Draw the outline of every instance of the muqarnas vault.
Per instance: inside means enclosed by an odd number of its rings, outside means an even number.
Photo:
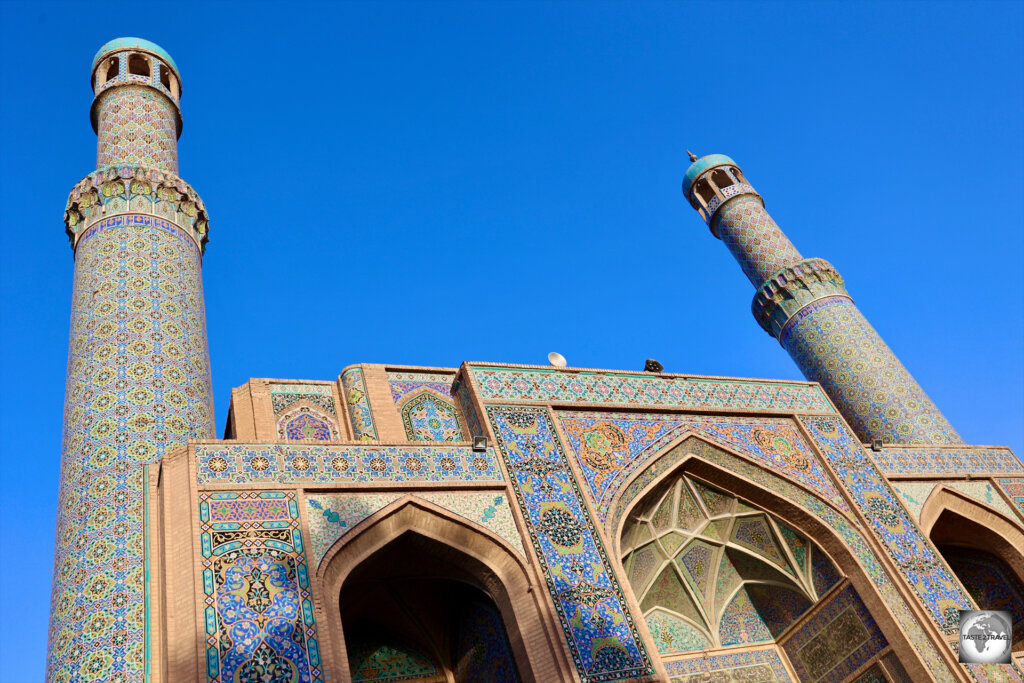
[[[694,158],[682,184],[685,197],[735,257],[754,287],[753,316],[792,355],[809,382],[699,377],[663,373],[465,363],[457,369],[364,364],[347,366],[335,380],[253,379],[233,391],[223,440],[215,438],[201,271],[209,223],[201,197],[178,175],[181,81],[172,57],[149,41],[127,38],[106,43],[92,62],[92,122],[98,136],[97,168],[74,187],[64,213],[75,269],[47,679],[54,681],[197,681],[209,683],[458,681],[689,681],[784,682],[1021,681],[1019,665],[961,665],[955,652],[959,609],[1006,609],[1017,624],[1014,657],[1024,657],[1024,467],[1007,447],[967,446],[857,308],[838,272],[826,260],[803,257],[766,212],[761,198],[734,161],[722,155]]]

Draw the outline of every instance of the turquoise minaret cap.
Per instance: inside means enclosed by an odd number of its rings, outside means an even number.
[[[170,66],[176,72],[180,73],[174,61],[168,53],[160,46],[150,41],[141,38],[131,37],[120,37],[112,40],[103,45],[94,57],[92,67],[93,71],[106,54],[127,49],[137,49],[152,53],[158,56]]]
[[[736,162],[726,155],[718,154],[712,154],[703,157],[694,162],[687,170],[684,177],[682,187],[683,194],[688,198],[690,197],[690,190],[693,182],[706,170],[713,167],[728,164],[728,165],[737,166]]]

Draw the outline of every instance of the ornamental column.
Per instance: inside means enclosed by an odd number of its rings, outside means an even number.
[[[177,175],[177,140],[181,130],[179,73],[174,61],[162,48],[144,39],[120,38],[105,44],[92,60],[92,119],[98,137],[97,169],[73,188],[64,213],[75,264],[47,672],[48,681],[142,681],[150,667],[146,467],[191,438],[215,438],[210,372],[200,265],[209,226],[205,209],[196,192]]]
[[[716,154],[697,159],[693,154],[683,182],[683,193],[709,226],[713,235],[725,243],[757,291],[752,304],[754,318],[787,350],[808,380],[819,382],[862,441],[895,444],[941,444],[962,443],[960,436],[857,308],[836,269],[822,258],[803,258],[765,209],[763,200],[730,157]]]

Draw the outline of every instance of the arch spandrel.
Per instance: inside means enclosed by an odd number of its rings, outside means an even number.
[[[612,500],[607,513],[606,533],[618,544],[630,504],[640,499],[675,473],[686,472],[774,514],[822,547],[836,565],[844,568],[851,587],[861,595],[877,625],[915,680],[956,680],[911,608],[901,596],[871,550],[858,524],[824,500],[788,479],[708,441],[704,435],[685,434],[659,453],[650,456],[636,469]],[[619,572],[625,572],[621,563],[617,563]],[[620,557],[620,548],[616,547],[614,555]]]
[[[546,680],[538,672],[552,672],[566,680],[571,680],[564,652],[557,644],[539,601],[536,580],[530,567],[506,542],[468,524],[454,513],[412,496],[406,496],[379,510],[337,541],[327,552],[316,571],[314,579],[319,624],[323,624],[321,641],[325,662],[330,670],[338,673],[336,680],[349,680],[348,657],[339,601],[343,585],[356,569],[375,554],[406,534],[427,539],[441,559],[464,571],[462,578],[481,588],[494,601],[504,622],[511,647],[524,682]]]

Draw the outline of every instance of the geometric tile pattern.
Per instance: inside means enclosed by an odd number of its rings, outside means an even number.
[[[1012,521],[1019,521],[1019,515],[1001,497],[993,485],[985,481],[935,480],[920,482],[896,480],[891,482],[892,487],[899,493],[901,499],[910,511],[914,520],[919,522],[922,507],[936,486],[942,485],[961,492],[977,501],[1002,513]]]
[[[387,371],[387,377],[392,397],[396,405],[400,405],[404,398],[410,394],[416,393],[425,388],[429,389],[444,397],[450,396],[454,373],[430,373]]]
[[[626,486],[619,500],[607,515],[606,531],[613,534],[626,509],[661,476],[677,467],[684,457],[691,454],[772,491],[792,503],[801,507],[834,531],[859,561],[908,638],[924,661],[932,677],[940,681],[953,681],[951,673],[910,607],[894,586],[889,575],[879,562],[873,551],[854,522],[842,515],[816,495],[795,485],[772,470],[750,462],[696,438],[690,438],[644,464],[638,476]],[[818,583],[826,591],[828,585]]]
[[[808,380],[820,382],[862,442],[878,439],[894,444],[960,444],[962,440],[956,431],[849,298],[833,296],[817,300],[798,311],[780,332],[779,339]]]
[[[294,683],[322,683],[323,679],[310,586],[296,500],[293,492],[262,491],[258,492],[203,492],[199,497],[200,536],[202,552],[202,579],[205,598],[204,611],[207,683],[237,683],[241,681],[290,681]]]
[[[397,642],[389,643],[374,636],[354,636],[347,645],[350,672],[353,683],[398,683],[404,681],[434,681],[441,675],[437,668],[425,654],[404,643]]]
[[[483,401],[518,401],[536,403],[569,402],[639,406],[661,406],[677,409],[716,409],[774,411],[789,413],[798,412],[834,413],[833,409],[819,386],[811,384],[688,377],[663,377],[646,374],[597,371],[580,374],[537,368],[500,367],[466,364]]]
[[[834,418],[816,417],[800,417],[802,421],[854,499],[858,508],[864,512],[872,529],[938,626],[944,629],[953,628],[958,622],[960,609],[970,609],[971,602],[942,559],[923,536],[904,508],[896,501],[892,489],[867,455],[864,449],[842,422]]]
[[[731,496],[682,474],[665,482],[632,508],[621,535],[622,564],[661,654],[770,641],[796,621],[817,599],[806,560],[810,552],[818,563],[832,564],[816,546],[787,527],[805,562],[802,566],[778,544],[779,530],[773,518]]]
[[[644,415],[624,413],[584,413],[559,411],[556,416],[567,438],[569,448],[581,469],[602,521],[609,504],[624,483],[640,466],[684,432],[692,431],[709,440],[731,448],[815,491],[843,512],[850,512],[847,504],[792,420],[785,418],[755,418],[671,415]]]
[[[366,392],[362,368],[354,367],[342,373],[341,379],[344,390],[344,399],[348,406],[353,432],[357,440],[374,440],[378,438],[368,398]]]
[[[176,174],[178,170],[177,149],[177,107],[163,95],[146,86],[125,85],[105,90],[98,98],[98,166],[124,165],[154,167],[167,172]]]
[[[475,452],[468,446],[396,446],[265,444],[220,443],[216,444],[194,444],[198,485],[223,483],[326,484],[382,482],[502,482],[503,478],[493,447],[481,452]]]
[[[455,639],[456,665],[454,671],[456,681],[486,681],[490,683],[517,683],[521,680],[516,669],[514,656],[501,615],[491,600],[475,599],[462,605]]]
[[[311,541],[310,560],[311,566],[317,567],[326,553],[335,542],[350,531],[363,520],[395,501],[408,495],[423,499],[484,527],[505,540],[521,554],[526,555],[508,501],[504,494],[491,491],[483,492],[445,492],[384,493],[379,494],[363,493],[337,493],[306,496],[307,516]]]
[[[881,452],[872,451],[871,455],[881,471],[888,476],[945,476],[956,477],[968,475],[972,477],[991,476],[1024,476],[1024,466],[1011,449],[1004,447],[949,446],[941,447],[885,446]]]
[[[654,668],[634,622],[610,562],[555,433],[547,409],[488,406],[488,414],[529,531],[530,540],[540,566],[574,664],[582,683],[623,680],[654,675]]]
[[[457,410],[453,402],[441,398],[430,390],[423,389],[404,402],[401,407],[401,415],[407,439],[411,441],[466,441],[460,422]]]
[[[337,414],[334,402],[332,386],[325,384],[272,384],[270,387],[273,413],[277,415],[300,400],[304,400],[321,408],[334,418]]]
[[[814,681],[820,683],[839,683],[889,645],[852,586],[848,586],[835,596],[787,639],[783,646],[800,680]]]
[[[1021,513],[1024,513],[1024,479],[1016,479],[1002,478],[998,480],[999,485],[1017,506]]]
[[[666,662],[665,666],[673,683],[702,683],[706,681],[719,681],[731,683],[790,683],[792,682],[775,648],[749,651],[742,653],[700,656],[684,660]],[[739,675],[734,677],[730,675],[734,670]]]
[[[283,441],[337,441],[341,439],[340,433],[334,420],[307,405],[297,406],[293,404],[294,410],[289,410],[280,416],[278,422],[278,438]]]
[[[759,288],[763,282],[785,266],[801,261],[802,257],[764,208],[762,201],[757,195],[745,195],[734,198],[717,212],[712,221],[712,230],[728,248],[755,288]]]
[[[215,437],[199,252],[193,237],[170,222],[150,216],[129,214],[101,220],[80,237],[76,252],[62,458],[47,676],[48,680],[110,680],[141,677],[148,654],[145,623],[143,465],[158,462],[165,453],[190,439]]]

